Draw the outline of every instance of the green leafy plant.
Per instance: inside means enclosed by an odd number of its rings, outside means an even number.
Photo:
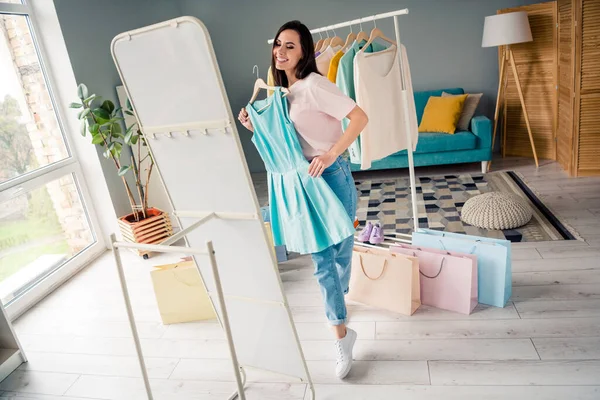
[[[154,163],[150,153],[141,158],[141,147],[146,145],[145,139],[136,122],[128,127],[125,132],[122,132],[120,121],[124,120],[122,112],[132,116],[134,115],[130,102],[127,100],[126,109],[116,108],[113,102],[109,100],[102,101],[100,96],[95,94],[89,95],[87,85],[79,84],[77,94],[81,102],[74,102],[70,104],[70,108],[79,109],[78,118],[80,122],[80,132],[83,137],[90,135],[92,144],[102,147],[104,157],[113,161],[117,171],[123,182],[132,210],[133,218],[135,222],[145,219],[148,215],[148,187]],[[131,146],[132,150],[138,152],[137,165],[132,155],[129,165],[121,162],[121,156],[123,149],[126,145]],[[139,200],[138,204],[126,179],[126,174],[132,171]],[[146,171],[146,179],[142,182],[141,171]]]

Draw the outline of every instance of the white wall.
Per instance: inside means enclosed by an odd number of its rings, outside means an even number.
[[[85,83],[91,93],[95,93],[118,104],[116,88],[121,83],[110,52],[110,43],[117,34],[165,20],[177,17],[181,15],[178,1],[161,0],[54,0],[60,24],[77,83]],[[113,162],[104,158],[99,147],[95,146],[101,162],[103,174],[96,175],[94,179],[106,179],[117,217],[131,213],[129,202],[121,179],[118,175]],[[66,101],[69,102],[78,100],[75,89]],[[124,151],[123,159],[130,157],[129,152]],[[76,118],[76,113],[71,113],[72,118]],[[135,187],[130,182],[130,186],[133,191]]]

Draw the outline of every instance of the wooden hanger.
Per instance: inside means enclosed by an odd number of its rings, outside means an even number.
[[[369,39],[365,45],[364,44],[363,48],[367,47],[372,44],[375,39],[379,38],[393,45],[397,45],[395,41],[385,36],[383,32],[378,28],[375,27],[371,32]]]
[[[314,47],[315,53],[319,51],[320,51],[321,48],[324,41],[324,40],[320,32],[319,33],[320,39],[316,42]]]
[[[320,38],[322,39],[319,39],[315,45],[315,52],[320,51],[320,47],[321,48],[324,41],[324,39]]]
[[[360,31],[357,35],[356,40],[357,43],[361,43],[364,39],[364,41],[368,41],[369,40],[369,36],[364,31]]]
[[[345,52],[352,44],[357,38],[357,36],[355,33],[351,32],[347,37],[346,41],[343,46],[341,50],[341,51]]]
[[[338,36],[336,36],[331,39],[330,44],[331,47],[340,47],[344,45],[344,41]]]
[[[260,78],[255,81],[255,83],[253,93],[253,94],[249,102],[251,104],[254,102],[261,88],[262,89],[263,89],[275,91],[278,87],[272,86],[267,85],[265,81],[261,78]],[[290,91],[286,88],[281,88],[281,91],[287,95]]]
[[[328,37],[324,39],[321,47],[319,50],[319,51],[323,52],[330,44],[332,38],[330,37]]]
[[[359,45],[364,39],[364,41],[368,41],[369,39],[369,37],[363,29],[361,20],[359,22],[360,30],[355,40]]]
[[[327,49],[328,46],[333,47],[341,47],[344,45],[344,41],[338,36],[336,35],[335,30],[331,29],[334,35],[335,36],[329,37],[329,36],[325,39],[323,44],[320,50],[321,52]],[[328,30],[327,33],[328,35]]]
[[[315,42],[314,49],[315,53],[319,51],[322,45],[323,41],[324,41],[322,36],[320,32],[319,33],[319,40]]]

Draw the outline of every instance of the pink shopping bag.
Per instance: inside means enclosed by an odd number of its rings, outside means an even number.
[[[406,244],[398,244],[389,248],[391,252],[417,257],[419,261],[421,294],[421,304],[465,314],[470,314],[478,303],[477,256],[414,246]]]

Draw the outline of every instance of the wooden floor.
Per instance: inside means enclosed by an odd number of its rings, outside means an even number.
[[[600,178],[569,179],[556,163],[544,162],[537,171],[529,159],[507,159],[494,162],[494,168],[520,171],[549,207],[574,227],[586,240],[520,244],[513,246],[513,297],[505,309],[480,306],[470,317],[422,306],[413,317],[404,317],[355,305],[349,306],[350,324],[358,333],[353,371],[344,383],[334,377],[334,346],[324,318],[321,299],[308,256],[297,258],[281,265],[281,274],[319,399],[375,400],[384,399],[517,400],[600,399]],[[15,322],[15,328],[30,360],[0,384],[0,399],[82,400],[87,399],[146,399],[111,253],[107,254]],[[149,274],[150,266],[170,261],[173,256],[161,256],[144,261],[131,254],[126,254],[127,274],[146,359],[156,399],[226,399],[233,388],[231,369],[222,332],[215,323],[194,323],[163,326],[158,316]],[[289,383],[263,374],[251,374],[247,398],[265,400],[310,399],[306,385]],[[417,169],[418,174],[478,172],[479,164],[461,166]],[[258,188],[265,188],[258,176]]]

